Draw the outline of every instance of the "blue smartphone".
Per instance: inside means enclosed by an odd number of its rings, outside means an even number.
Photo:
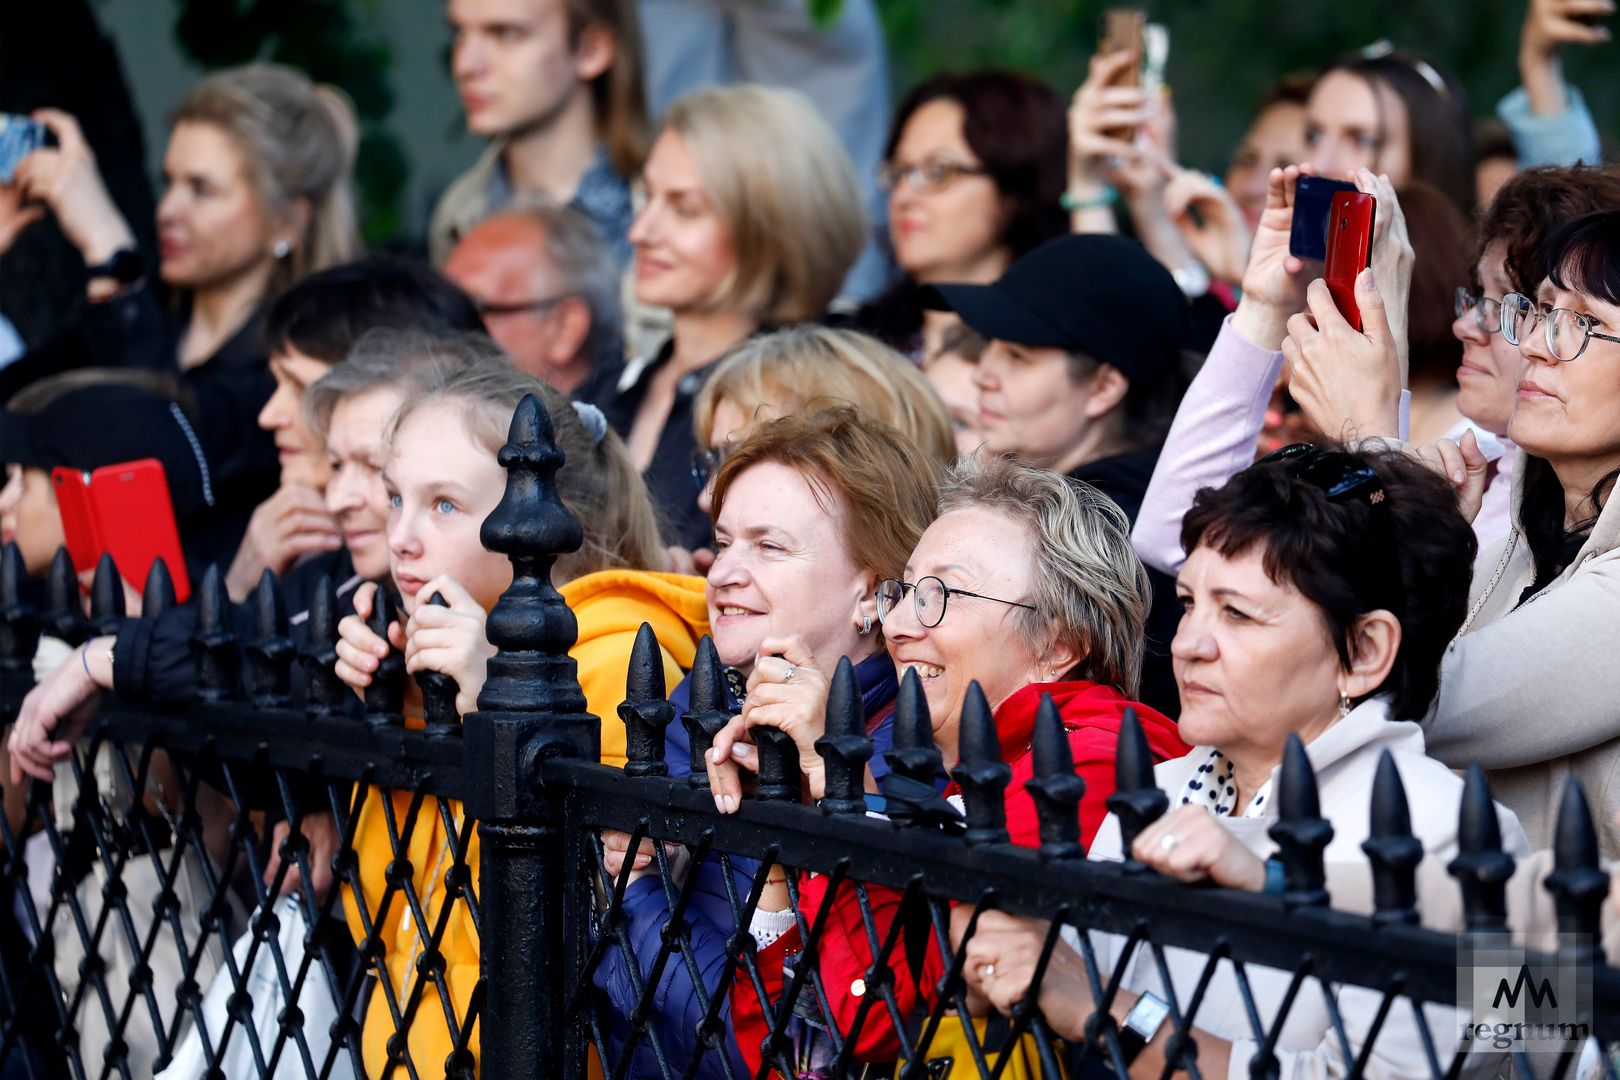
[[[1358,191],[1354,184],[1315,176],[1301,176],[1296,184],[1289,244],[1289,253],[1302,260],[1325,261],[1333,196],[1341,192],[1354,193]]]
[[[34,150],[45,144],[47,130],[44,125],[28,117],[0,112],[0,183],[10,183],[13,179],[17,163]]]

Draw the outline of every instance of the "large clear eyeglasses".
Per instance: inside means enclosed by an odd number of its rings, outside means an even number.
[[[879,168],[877,177],[880,190],[890,192],[903,183],[913,191],[919,193],[927,193],[942,189],[959,176],[978,176],[987,175],[987,170],[981,166],[947,160],[932,159],[919,163],[911,164],[892,161],[883,163]]]
[[[1454,305],[1454,317],[1459,318],[1471,312],[1478,328],[1488,333],[1494,333],[1500,330],[1502,321],[1502,302],[1475,292],[1467,287],[1458,287],[1455,292]]]
[[[1592,329],[1595,322],[1592,316],[1566,308],[1554,308],[1543,311],[1535,301],[1519,293],[1509,293],[1502,301],[1501,329],[1506,339],[1516,346],[1535,331],[1538,322],[1544,322],[1545,343],[1548,353],[1559,362],[1570,362],[1582,355],[1593,338],[1620,344],[1620,336],[1599,333]]]
[[[951,595],[980,599],[1029,610],[1036,610],[1030,604],[996,598],[948,586],[939,578],[930,576],[922,578],[917,583],[909,583],[894,579],[886,579],[880,582],[876,595],[879,620],[881,624],[904,599],[908,591],[912,593],[915,614],[920,624],[927,628],[937,627],[943,619]]]

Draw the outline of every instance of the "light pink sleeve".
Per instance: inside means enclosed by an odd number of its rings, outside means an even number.
[[[1282,352],[1257,347],[1240,336],[1232,327],[1232,317],[1228,315],[1204,363],[1181,402],[1165,442],[1133,528],[1132,543],[1144,563],[1173,576],[1185,559],[1180,544],[1181,521],[1198,491],[1205,487],[1217,486],[1254,461],[1257,437],[1262,427],[1266,409],[1284,361]]]
[[[1203,365],[1180,404],[1156,466],[1131,534],[1134,548],[1145,564],[1174,576],[1186,557],[1180,545],[1181,522],[1199,489],[1218,486],[1254,462],[1257,442],[1272,392],[1281,373],[1284,360],[1282,352],[1261,348],[1244,339],[1232,326],[1232,316],[1228,315]],[[1403,389],[1399,409],[1399,433],[1402,440],[1408,437],[1410,394]]]

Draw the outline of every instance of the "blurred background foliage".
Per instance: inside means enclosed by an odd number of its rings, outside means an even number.
[[[1341,54],[1383,38],[1426,55],[1458,76],[1467,88],[1475,116],[1489,115],[1499,97],[1517,85],[1516,53],[1526,0],[1356,0],[1350,3],[1285,3],[1280,0],[1159,0],[1144,5],[1153,19],[1170,27],[1171,44],[1168,76],[1179,121],[1179,156],[1189,165],[1219,172],[1246,125],[1251,105],[1270,82],[1284,73],[1321,67]],[[208,69],[263,58],[288,63],[345,90],[353,99],[363,127],[357,166],[363,229],[373,245],[399,239],[409,162],[394,131],[413,118],[393,116],[395,86],[412,74],[393,71],[393,57],[380,23],[389,17],[389,0],[173,0],[175,38],[191,60]],[[992,65],[1030,72],[1047,80],[1065,99],[1079,86],[1096,43],[1103,0],[875,0],[886,29],[896,97],[920,78],[940,70]],[[1611,146],[1620,114],[1620,46],[1574,49],[1566,60],[1566,76],[1584,91]],[[834,19],[845,0],[804,0],[818,19]],[[444,35],[441,22],[417,18],[412,33]]]
[[[362,229],[367,242],[378,246],[394,238],[401,225],[401,199],[409,167],[398,139],[385,126],[394,103],[391,81],[392,54],[374,27],[386,0],[176,0],[175,36],[186,56],[209,70],[259,60],[283,63],[306,72],[314,80],[340,87],[352,100],[362,128],[355,169]]]

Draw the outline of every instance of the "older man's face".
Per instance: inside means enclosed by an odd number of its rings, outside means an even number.
[[[538,223],[516,215],[501,215],[484,221],[469,232],[454,249],[445,266],[445,274],[475,299],[491,337],[511,355],[517,366],[568,393],[590,370],[591,358],[581,352],[590,317],[582,301],[572,295],[547,257],[544,232]]]

